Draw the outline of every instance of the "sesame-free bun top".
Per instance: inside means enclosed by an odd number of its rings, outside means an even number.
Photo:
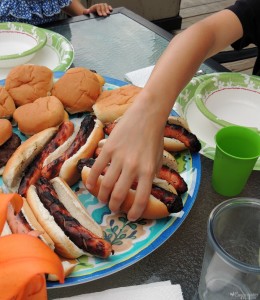
[[[6,119],[0,119],[0,146],[4,144],[12,135],[12,125],[10,121]]]
[[[58,126],[64,119],[64,109],[63,105],[60,100],[53,96],[43,97],[39,98],[32,103],[26,104],[17,108],[14,113],[13,116],[18,125],[19,130],[26,135],[32,135],[41,131],[47,128]]]
[[[34,65],[21,65],[12,69],[8,74],[5,83],[5,87],[15,102],[16,106],[20,106],[25,104],[34,102],[38,98],[47,96],[49,95],[53,85],[53,72],[48,68],[44,66]]]
[[[71,114],[79,112],[93,111],[92,107],[101,92],[101,82],[98,78],[94,72],[82,67],[70,68],[56,83],[55,81],[52,91],[52,95],[56,96],[63,104],[66,110]]]
[[[94,112],[98,119],[102,121],[103,123],[112,122],[121,117],[133,102],[136,95],[143,89],[133,85],[127,85],[113,90],[109,90],[103,91],[97,100],[93,108]]]
[[[11,118],[16,107],[15,108],[15,104],[12,98],[5,88],[6,87],[0,86],[0,118]]]

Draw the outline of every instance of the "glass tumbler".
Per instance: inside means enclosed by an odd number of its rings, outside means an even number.
[[[198,293],[200,299],[215,300],[253,300],[260,299],[260,199],[246,198],[240,198],[230,199],[219,204],[211,213],[209,217],[207,229],[207,241],[202,268]]]

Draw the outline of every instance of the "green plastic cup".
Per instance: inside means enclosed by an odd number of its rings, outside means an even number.
[[[216,192],[224,196],[236,196],[242,191],[249,177],[260,154],[260,136],[258,132],[248,128],[239,126],[229,126],[223,128],[218,131],[215,137],[216,144],[216,148],[213,167],[212,184],[213,187]]]

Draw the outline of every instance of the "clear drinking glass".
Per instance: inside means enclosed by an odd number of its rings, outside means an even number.
[[[205,251],[200,281],[199,288],[199,299],[226,300],[237,300],[251,300],[260,299],[260,200],[249,198],[234,198],[223,202],[216,207],[211,213],[209,217],[207,231],[207,243]]]

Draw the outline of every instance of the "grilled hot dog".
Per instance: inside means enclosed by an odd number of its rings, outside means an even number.
[[[23,197],[30,186],[36,182],[40,176],[44,176],[49,179],[53,178],[59,175],[70,185],[74,184],[80,177],[77,171],[76,165],[78,160],[83,157],[91,157],[93,154],[98,143],[104,136],[102,123],[96,119],[93,115],[87,114],[80,124],[74,125],[71,121],[63,122],[58,128],[54,127],[44,130],[34,135],[28,139],[16,150],[8,161],[3,174],[3,181],[10,192],[19,192]]]
[[[66,258],[77,258],[82,255],[86,254],[106,258],[112,254],[112,247],[110,243],[103,239],[101,227],[92,219],[76,196],[62,178],[57,177],[50,181],[43,177],[41,177],[35,184],[30,186],[27,192],[27,200],[34,214],[41,225],[47,232],[54,242],[56,252],[60,255]]]

